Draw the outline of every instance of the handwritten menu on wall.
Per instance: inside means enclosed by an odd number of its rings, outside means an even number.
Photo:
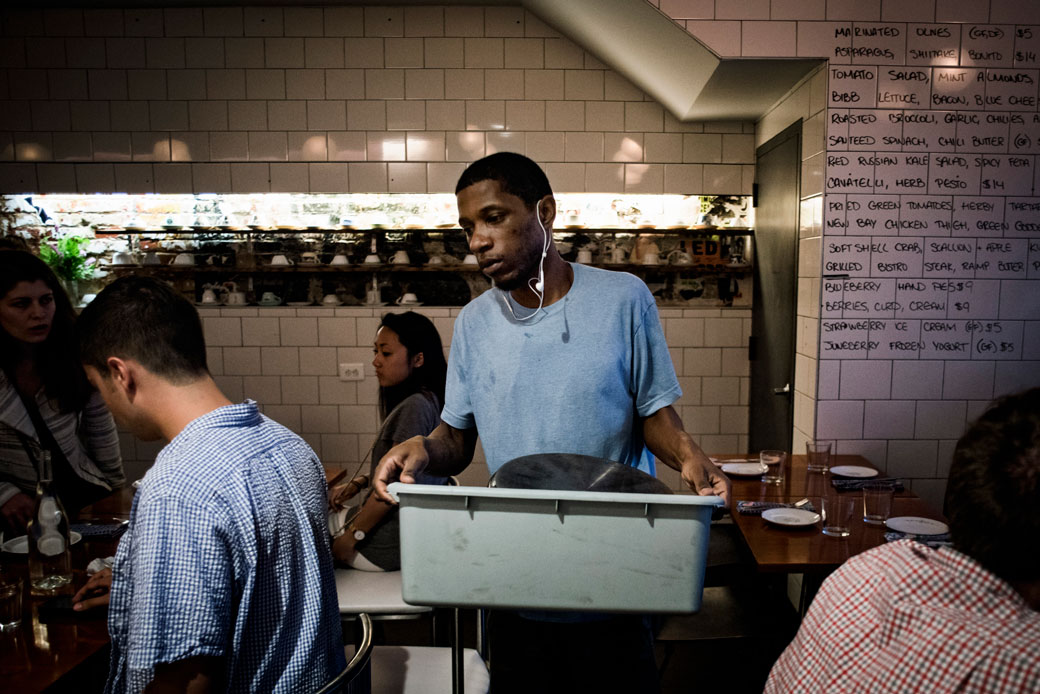
[[[830,65],[824,215],[822,310],[820,356],[824,359],[957,359],[1022,360],[1040,356],[1040,201],[1040,27],[1003,25],[905,24],[850,24],[835,28],[835,54]]]

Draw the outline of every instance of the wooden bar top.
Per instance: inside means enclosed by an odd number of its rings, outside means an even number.
[[[31,597],[29,589],[27,555],[3,552],[1,570],[23,577],[23,619],[19,628],[0,634],[0,676],[5,692],[36,692],[45,690],[96,654],[103,657],[100,653],[109,642],[107,623],[107,609],[96,609],[46,624],[40,621],[39,608],[49,597]],[[71,547],[71,561],[74,575],[72,593],[86,582],[85,567],[93,558],[113,556],[119,540],[85,538]],[[133,488],[115,493],[80,513],[77,522],[93,519],[104,520],[129,517],[130,503],[133,497]]]
[[[79,519],[101,518],[108,517],[129,519],[136,488],[129,484],[122,489],[116,491],[95,503],[83,508],[78,515]]]

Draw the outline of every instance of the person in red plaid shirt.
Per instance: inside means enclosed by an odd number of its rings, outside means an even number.
[[[996,402],[961,438],[954,453],[945,501],[954,548],[932,549],[908,539],[890,543],[853,557],[824,582],[797,635],[771,670],[765,694],[829,692],[848,694],[875,692],[948,692],[990,694],[1040,692],[1040,387]]]

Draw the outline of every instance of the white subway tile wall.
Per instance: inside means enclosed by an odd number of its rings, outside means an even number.
[[[915,479],[915,490],[941,496],[946,445],[958,435],[935,402],[963,403],[960,427],[993,396],[1040,382],[1040,304],[1034,299],[1040,254],[1038,201],[1040,5],[1030,0],[899,2],[876,0],[657,0],[651,2],[723,57],[820,57],[830,60],[756,123],[680,123],[630,82],[526,11],[505,7],[373,7],[8,11],[0,15],[5,40],[0,48],[0,190],[23,192],[217,192],[248,189],[449,192],[465,162],[508,146],[544,162],[557,190],[751,193],[754,147],[803,118],[803,164],[794,447],[811,437],[834,439],[840,452],[860,452],[888,472]],[[727,378],[738,378],[738,400],[745,405],[748,379],[739,365],[742,346],[710,343],[735,334],[724,315],[669,318],[669,337],[682,379],[712,379],[711,397],[731,398]],[[297,344],[249,344],[245,316],[240,317],[242,346],[214,346],[225,378],[250,379],[293,363],[287,352],[261,356],[261,348],[300,350]],[[738,451],[746,445],[746,416],[719,409],[719,432],[697,432],[703,445]],[[318,326],[314,345],[364,351],[368,328]],[[356,429],[311,437],[346,463],[365,454]],[[929,403],[914,410],[914,438],[876,406],[884,401]],[[294,424],[329,422],[330,414],[299,410],[319,403],[280,406]],[[343,388],[318,375],[318,397],[358,397],[359,388]],[[869,379],[874,360],[891,366],[888,383]],[[214,340],[233,340],[234,328],[213,325]],[[720,421],[733,415],[742,432],[731,433]],[[703,384],[699,380],[694,406],[703,407]],[[931,450],[931,464],[921,464],[920,447]]]
[[[371,345],[381,312],[367,308],[205,308],[201,308],[210,370],[229,397],[255,399],[267,415],[302,434],[326,464],[354,468],[361,462],[376,431],[378,392],[371,363]],[[732,452],[747,448],[747,351],[739,342],[739,325],[751,318],[747,309],[664,309],[663,315],[670,342],[702,342],[705,333],[732,334],[736,347],[695,348],[678,347],[672,351],[684,396],[675,404],[688,430],[709,452]],[[130,475],[141,475],[154,458],[155,450],[132,443],[125,435],[124,455]],[[448,351],[458,308],[417,308],[435,322]],[[364,363],[365,379],[359,382],[338,380],[338,363]],[[470,484],[486,484],[487,472],[482,455],[463,476]],[[677,490],[682,490],[680,478],[665,471],[658,474]],[[686,335],[685,339],[671,334],[675,331]]]
[[[1040,351],[1040,302],[1035,301],[1040,253],[1040,211],[1036,156],[1040,151],[1040,116],[1037,112],[1040,53],[1040,4],[1026,0],[906,2],[845,0],[752,0],[725,4],[684,0],[662,0],[659,7],[724,56],[776,55],[827,58],[830,63],[791,92],[756,124],[758,145],[802,118],[803,156],[795,410],[795,450],[812,437],[836,441],[838,452],[862,454],[889,473],[910,479],[914,490],[940,509],[953,442],[993,397],[1040,384],[1035,358]]]
[[[406,7],[402,8],[232,8],[76,11],[62,13],[14,10],[1,15],[6,39],[0,58],[4,137],[20,134],[3,159],[11,162],[1,179],[22,184],[30,179],[39,191],[148,192],[245,190],[254,183],[268,190],[263,168],[195,167],[175,171],[152,165],[116,176],[90,168],[89,162],[132,160],[138,162],[290,161],[417,162],[466,161],[506,147],[529,153],[545,163],[568,162],[566,182],[569,191],[749,193],[753,177],[754,128],[721,124],[681,124],[625,79],[521,8]],[[361,190],[441,191],[451,186],[427,172],[400,168],[385,182],[386,169],[368,171]],[[314,169],[290,183],[287,169],[269,169],[270,190],[327,191],[331,169]],[[679,145],[666,131],[715,132],[715,151]],[[380,132],[399,129],[435,135],[415,148],[386,141]],[[621,151],[603,138],[626,131],[640,141],[645,133],[656,134],[646,145]],[[21,163],[76,162],[72,171],[50,167],[39,177]],[[53,145],[53,136],[75,130],[86,137]],[[624,161],[644,166],[603,168],[601,161]],[[731,166],[707,171],[700,164],[724,162]],[[719,134],[735,132],[720,150]],[[61,32],[55,31],[51,16],[61,17]],[[770,41],[786,41],[771,30]]]

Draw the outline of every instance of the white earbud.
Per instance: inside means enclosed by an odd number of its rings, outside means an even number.
[[[544,263],[547,253],[551,241],[547,230],[541,220],[540,211],[541,200],[536,205],[536,220],[543,233],[543,247],[539,263],[537,279],[529,279],[529,286],[537,295],[539,299],[539,307],[526,316],[519,318],[515,315],[507,297],[502,297],[508,310],[515,320],[521,321],[530,319],[539,313],[543,307],[544,299]]]
[[[549,240],[548,239],[548,234],[541,220],[540,209],[540,200],[536,205],[536,218],[543,233],[543,250],[540,257],[538,279],[534,285],[535,291],[541,293],[544,291],[544,259],[546,259]]]

